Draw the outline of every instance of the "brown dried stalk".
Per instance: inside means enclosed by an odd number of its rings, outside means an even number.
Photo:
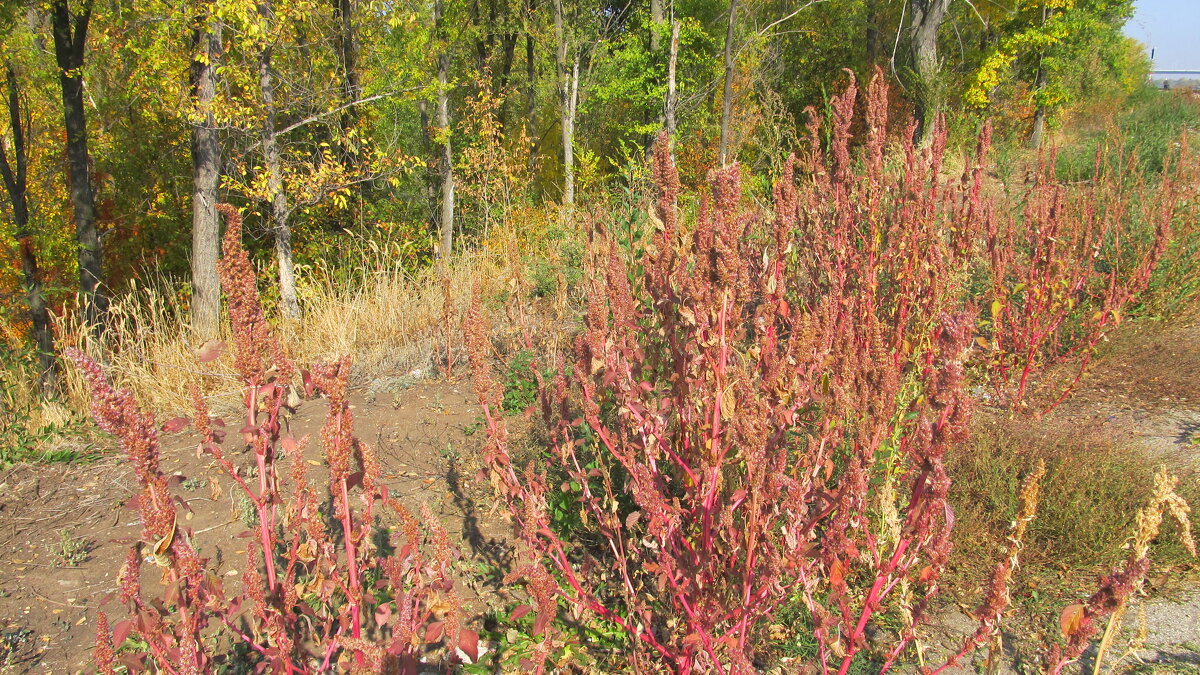
[[[1119,567],[1101,581],[1099,587],[1085,602],[1071,605],[1064,609],[1061,622],[1066,642],[1065,648],[1055,647],[1048,653],[1045,671],[1049,675],[1058,675],[1066,665],[1078,658],[1098,630],[1098,622],[1107,617],[1111,618],[1096,659],[1097,668],[1119,627],[1119,617],[1124,611],[1130,597],[1140,592],[1150,566],[1149,555],[1150,544],[1158,535],[1166,514],[1176,521],[1181,542],[1193,557],[1197,554],[1189,517],[1190,507],[1175,491],[1179,481],[1162,467],[1155,475],[1153,492],[1147,503],[1137,514],[1136,528],[1127,558]]]

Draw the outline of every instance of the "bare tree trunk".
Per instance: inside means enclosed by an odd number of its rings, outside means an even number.
[[[529,0],[528,7],[528,24],[526,36],[526,74],[527,84],[526,99],[527,107],[526,130],[530,143],[528,162],[528,169],[532,173],[537,163],[538,150],[537,95],[537,72],[535,56],[535,43],[532,31],[532,25],[536,18],[536,0]]]
[[[580,55],[576,53],[569,79],[569,84],[567,98],[563,115],[563,149],[564,171],[564,190],[563,203],[569,213],[575,204],[576,190],[574,164],[574,131],[578,99]]]
[[[724,53],[724,82],[718,158],[719,166],[723,167],[728,164],[729,129],[732,114],[733,94],[732,87],[734,71],[734,57],[733,46],[736,17],[737,0],[730,0],[729,14]]]
[[[22,119],[20,104],[20,95],[14,70],[11,64],[6,64],[7,74],[8,98],[13,159],[10,163],[6,146],[0,143],[0,170],[12,205],[16,229],[15,234],[21,254],[22,280],[26,289],[31,321],[31,336],[36,346],[39,365],[38,388],[44,394],[57,385],[57,365],[55,356],[53,335],[45,302],[39,268],[30,230],[27,196],[27,178],[28,156],[25,141],[25,124]]]
[[[336,25],[334,40],[342,76],[342,95],[347,104],[360,100],[362,92],[358,67],[358,47],[353,20],[354,16],[353,0],[332,0]],[[342,113],[341,125],[344,132],[354,127],[358,109],[354,106],[349,106]]]
[[[879,4],[881,0],[868,0],[867,7],[867,28],[866,32],[867,54],[867,64],[872,67],[879,62],[882,56],[882,45],[880,25],[881,15]]]
[[[288,319],[297,320],[301,317],[296,288],[289,219],[290,211],[282,179],[282,163],[276,129],[276,110],[274,100],[274,79],[271,62],[273,49],[266,45],[259,54],[259,77],[260,91],[265,112],[262,135],[262,139],[267,176],[267,188],[270,199],[280,286],[281,314]],[[259,13],[266,17],[273,17],[273,12],[269,3],[259,4]]]
[[[103,285],[102,266],[102,247],[96,225],[96,212],[90,176],[90,161],[84,104],[82,70],[87,31],[93,1],[85,0],[82,13],[73,19],[66,0],[54,0],[51,14],[56,58],[62,95],[67,146],[67,161],[78,248],[78,266],[85,324],[96,333],[102,332],[106,321],[108,299]]]
[[[440,256],[448,257],[453,251],[455,203],[455,181],[453,171],[453,152],[450,131],[448,89],[449,60],[448,45],[442,44],[438,58],[437,75],[438,83],[437,108],[437,122],[442,139],[442,188],[439,224],[440,230]],[[442,36],[444,19],[442,1],[435,3],[435,35]]]
[[[650,0],[650,6],[651,20],[652,24],[650,34],[650,50],[653,55],[659,51],[659,42],[658,31],[664,20],[664,16],[662,0]]]
[[[1028,141],[1028,146],[1036,150],[1042,146],[1046,122],[1046,107],[1043,102],[1043,94],[1048,83],[1048,73],[1045,65],[1044,56],[1039,56],[1038,68],[1035,83],[1035,90],[1037,99],[1031,132]],[[1044,27],[1049,15],[1048,6],[1042,5],[1042,24]]]
[[[515,59],[515,50],[519,34],[515,31],[504,34],[501,40],[501,65],[499,77],[494,79],[493,94],[500,102],[498,111],[500,134],[507,137],[510,120],[510,99],[508,90],[512,77],[512,70]]]
[[[1046,117],[1047,113],[1045,105],[1041,103],[1040,97],[1035,109],[1031,131],[1028,141],[1029,148],[1037,149],[1042,146],[1046,123]],[[1048,76],[1044,65],[1039,64],[1035,84],[1035,90],[1039,95],[1047,87]]]
[[[912,18],[908,33],[915,77],[913,85],[916,95],[915,115],[917,123],[916,136],[918,142],[923,148],[932,142],[935,119],[941,107],[939,79],[940,64],[938,53],[938,34],[949,7],[950,0],[909,0],[909,8]]]
[[[422,193],[425,199],[427,222],[436,223],[439,217],[438,188],[440,177],[434,175],[433,170],[427,170],[422,177]],[[420,119],[422,150],[421,155],[436,163],[434,148],[433,129],[429,111],[429,104],[427,100],[422,99],[417,102]]]
[[[677,80],[676,76],[680,31],[680,22],[676,19],[672,19],[670,47],[668,65],[668,82],[664,113],[666,129],[669,143],[673,144],[676,130],[677,102]]]
[[[221,51],[221,23],[211,12],[211,7],[206,7],[203,14],[197,18],[193,36],[193,48],[197,56],[193,61],[191,71],[192,95],[201,119],[192,125],[191,144],[194,188],[191,268],[192,282],[191,317],[193,330],[203,339],[214,338],[219,329],[220,310],[220,284],[217,268],[220,244],[220,220],[215,207],[219,200],[218,193],[221,175],[221,151],[213,110],[216,88],[216,73]]]
[[[578,66],[578,57],[576,57],[573,68],[570,72],[567,65],[568,41],[565,29],[562,0],[554,0],[554,26],[557,45],[556,54],[556,64],[559,94],[563,168],[564,176],[563,199],[564,213],[570,210],[574,203],[575,196],[574,173],[574,101],[577,94]]]

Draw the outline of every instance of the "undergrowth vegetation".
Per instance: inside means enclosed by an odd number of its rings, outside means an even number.
[[[1066,605],[1101,574],[1120,562],[1123,552],[1116,544],[1124,541],[1137,527],[1137,511],[1153,494],[1155,470],[1140,450],[1096,432],[1052,424],[1033,429],[1015,420],[988,417],[973,425],[971,442],[951,455],[947,468],[955,478],[949,500],[956,514],[955,549],[949,564],[948,581],[953,596],[965,599],[986,580],[986,572],[977,562],[991,557],[1005,543],[1010,524],[1020,509],[1021,480],[1042,465],[1046,472],[1042,479],[1038,513],[1026,535],[1027,546],[1021,560],[1021,572],[1012,590],[1014,602],[1020,609],[1010,630],[1025,635],[1055,635],[1060,629],[1054,609]],[[1196,560],[1175,537],[1164,537],[1154,543],[1153,554],[1156,575],[1194,568]],[[1183,475],[1177,493],[1191,504],[1200,500],[1200,477],[1192,473]]]
[[[223,340],[190,346],[167,303],[133,302],[104,343],[77,339],[68,391],[89,390],[98,426],[116,437],[137,477],[142,535],[121,573],[120,601],[129,618],[100,615],[96,661],[101,673],[116,672],[117,662],[172,673],[214,672],[235,660],[280,673],[420,671],[421,667],[545,671],[587,665],[602,670],[750,673],[788,664],[826,674],[880,672],[917,657],[917,643],[961,557],[971,555],[975,625],[930,672],[939,674],[978,649],[1000,650],[1000,630],[1027,568],[1073,564],[1105,570],[1091,593],[1050,611],[1060,627],[1038,654],[1043,672],[1059,674],[1101,633],[1100,661],[1156,558],[1174,562],[1195,554],[1186,499],[1196,489],[1090,438],[1033,439],[972,420],[982,405],[997,417],[1039,416],[1062,402],[1077,385],[1094,347],[1126,317],[1172,255],[1176,235],[1194,231],[1195,164],[1185,139],[1166,150],[1161,175],[1147,180],[1127,152],[1099,148],[1086,179],[1061,181],[1053,153],[1033,159],[1024,188],[1007,190],[992,179],[988,125],[967,157],[949,157],[944,123],[923,148],[910,126],[890,131],[887,87],[877,75],[860,104],[856,82],[832,100],[828,118],[811,113],[804,153],[787,159],[766,198],[737,164],[713,173],[708,190],[684,191],[666,135],[655,145],[650,200],[636,209],[580,210],[587,237],[531,217],[549,243],[534,253],[498,232],[485,253],[410,274],[378,260],[350,283],[322,288],[309,297],[303,331],[267,321],[233,207],[220,268],[231,324]],[[354,437],[349,401],[350,353],[365,375],[470,364],[483,414],[483,473],[514,530],[516,564],[499,575],[512,608],[481,620],[461,612],[450,537],[429,511],[416,516],[384,486],[375,450]],[[240,588],[211,574],[159,464],[158,425],[144,408],[184,407],[195,414],[166,421],[165,431],[194,427],[200,444],[247,503],[245,574]],[[284,419],[305,395],[328,398],[321,468],[311,472]],[[524,439],[513,438],[507,416],[531,411],[539,419]],[[1166,519],[1175,522],[1178,544],[1155,543]],[[240,470],[229,457],[248,448],[254,466]],[[228,409],[245,418],[236,432],[219,417]],[[494,376],[497,351],[507,356],[501,381]],[[576,284],[582,321],[573,324]]]
[[[906,142],[887,167],[886,90],[877,77],[866,100],[866,141],[857,162],[852,156],[850,128],[855,116],[856,86],[834,99],[826,149],[818,116],[809,125],[809,153],[789,161],[774,189],[774,210],[768,214],[745,203],[738,166],[716,173],[691,224],[680,218],[678,178],[665,137],[655,149],[654,233],[639,257],[598,223],[590,252],[585,326],[570,355],[531,365],[542,399],[548,469],[513,461],[498,388],[491,376],[484,318],[477,305],[467,320],[476,385],[489,430],[484,452],[500,497],[509,505],[527,549],[528,560],[509,577],[527,583],[544,631],[543,660],[559,645],[552,629],[562,601],[596,621],[622,628],[638,669],[657,663],[674,672],[749,672],[764,667],[777,615],[799,613],[816,649],[808,657],[820,672],[850,673],[871,627],[890,633],[879,667],[885,671],[907,652],[936,595],[951,551],[953,522],[946,453],[966,440],[972,406],[965,370],[973,346],[999,403],[1013,409],[1054,407],[1076,386],[1078,375],[1037,401],[1029,385],[1049,364],[1091,349],[1117,322],[1164,254],[1179,197],[1170,176],[1140,192],[1135,214],[1127,181],[1098,152],[1092,181],[1075,191],[1054,180],[1053,160],[1038,164],[1018,218],[987,194],[983,180],[991,132],[985,127],[959,181],[943,177],[944,132],[926,150]],[[1148,551],[1140,550],[1120,565],[1063,631],[1067,646],[1046,651],[1046,670],[1054,673],[1078,657],[1098,622],[1117,611],[1145,576]],[[1024,517],[1009,554],[998,562],[977,612],[979,627],[948,664],[995,639],[1010,596],[1008,587],[1037,502],[1037,485],[1022,488]],[[1191,554],[1190,521],[1170,479],[1160,474],[1138,523],[1170,509]],[[580,519],[565,528],[550,509],[558,483],[581,505]],[[982,273],[994,293],[981,319],[969,288]],[[1153,232],[1139,240],[1130,224]]]

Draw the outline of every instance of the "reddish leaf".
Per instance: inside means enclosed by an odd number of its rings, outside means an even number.
[[[205,363],[213,361],[220,357],[225,349],[225,343],[217,340],[210,340],[202,345],[196,352],[196,357],[200,363]]]
[[[434,643],[441,639],[444,630],[444,626],[442,622],[432,622],[426,627],[425,642],[428,644]]]
[[[139,633],[145,633],[150,626],[156,625],[153,615],[146,608],[139,611],[134,619],[134,626]]]
[[[459,649],[470,659],[470,663],[474,663],[478,661],[479,653],[479,646],[478,644],[479,638],[478,634],[471,630],[464,628],[459,631]]]
[[[127,653],[118,656],[118,662],[126,667],[129,673],[139,673],[144,671],[145,667],[144,661],[146,654],[133,654]]]
[[[1068,638],[1077,632],[1083,624],[1085,617],[1085,610],[1083,605],[1079,603],[1075,603],[1064,608],[1060,617],[1060,626],[1063,636]]]
[[[170,419],[162,425],[162,431],[168,434],[177,433],[190,425],[192,421],[190,417],[185,417],[181,416]]]
[[[391,620],[392,613],[390,604],[385,604],[378,606],[374,614],[375,620],[378,626],[385,626]]]
[[[840,559],[835,559],[829,569],[829,580],[831,587],[835,590],[839,590],[844,586],[843,571],[843,567]]]
[[[114,647],[119,648],[125,641],[133,627],[133,621],[127,619],[114,625],[112,629],[112,639]]]
[[[164,600],[169,604],[174,605],[178,603],[180,590],[179,582],[168,585],[164,590],[163,595]]]
[[[921,584],[928,584],[936,575],[936,573],[932,566],[927,565],[920,570],[918,578]]]
[[[515,621],[520,619],[527,615],[533,608],[529,605],[518,605],[513,611],[510,616],[511,620]]]

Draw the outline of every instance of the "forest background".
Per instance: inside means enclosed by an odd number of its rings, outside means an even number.
[[[114,630],[97,614],[98,647],[170,663],[188,645],[198,672],[220,651],[193,609],[203,607],[228,626],[258,587],[253,550],[239,599],[197,574],[190,526],[177,521],[166,475],[159,472],[157,437],[195,425],[204,451],[245,491],[242,523],[257,528],[271,602],[256,603],[263,632],[240,637],[267,660],[308,664],[362,657],[361,617],[388,625],[392,600],[363,596],[359,565],[377,575],[370,504],[390,502],[366,450],[349,436],[351,397],[393,392],[393,414],[407,389],[435,374],[456,386],[473,366],[481,405],[460,425],[482,499],[523,529],[523,546],[551,564],[529,641],[506,637],[530,606],[502,607],[444,643],[451,664],[458,640],[521,644],[539,659],[572,660],[570,641],[552,645],[558,602],[581,598],[611,639],[590,658],[647,653],[680,671],[794,659],[863,669],[868,626],[892,631],[879,663],[905,658],[924,604],[905,593],[875,619],[881,587],[932,598],[942,569],[952,567],[951,588],[990,589],[961,655],[996,639],[1044,460],[1050,465],[1028,570],[1018,615],[1046,617],[1035,632],[1047,673],[1076,660],[1110,613],[1097,664],[1148,570],[1152,528],[1139,528],[1133,556],[1082,604],[1077,583],[1050,598],[1042,578],[1111,569],[1142,503],[1190,523],[1166,473],[1153,479],[1139,448],[1037,437],[1037,421],[1073,393],[1102,344],[1127,318],[1183,327],[1200,296],[1195,135],[1200,115],[1195,93],[1153,88],[1146,47],[1123,34],[1134,0],[656,0],[617,2],[566,0],[210,0],[0,0],[0,178],[0,465],[15,471],[102,467],[116,437],[141,486],[142,535],[121,575],[126,604],[143,559],[189,582],[166,631],[139,609]],[[580,585],[562,543],[650,578],[664,568],[625,551],[676,512],[703,516],[658,541],[692,577],[691,542],[705,540],[705,582],[650,599],[588,567]],[[324,557],[312,564],[309,542],[279,543],[272,525],[285,495],[274,462],[323,467],[340,493],[341,534],[307,533]],[[755,448],[754,430],[771,428],[772,469],[749,470],[756,457],[682,452],[666,473],[638,439],[681,439],[681,447]],[[310,460],[278,422],[320,392],[330,404],[323,460]],[[821,582],[844,625],[810,596],[751,601],[754,580],[776,578],[776,561]],[[281,599],[273,562],[283,552],[319,592],[304,601],[327,622],[320,635]],[[435,526],[430,579],[393,581],[396,589],[420,588],[421,626],[448,588],[449,548]],[[207,412],[246,416],[244,467],[225,461]],[[774,483],[780,466],[803,469],[810,492],[785,509]],[[660,409],[673,434],[645,425],[609,433],[609,417]],[[759,523],[768,554],[740,544],[736,526],[713,538],[713,521]],[[1165,569],[1193,569],[1190,536],[1178,551],[1156,542]],[[831,496],[841,504],[792,534],[793,515]],[[650,476],[653,489],[616,488],[622,499],[579,495],[605,479],[629,486]],[[697,601],[730,603],[729,613],[691,612],[686,631],[677,613]],[[316,581],[345,561],[349,570],[339,593]],[[59,543],[24,542],[58,556],[77,535],[62,529]],[[948,564],[951,525],[968,566]],[[700,652],[695,636],[741,635]],[[512,469],[532,456],[551,478]],[[631,446],[600,452],[591,434]],[[310,493],[287,482],[300,514]],[[366,498],[366,514],[352,515],[350,494]],[[270,652],[290,630],[295,651]],[[85,424],[89,403],[107,438]],[[101,544],[92,565],[114,567]],[[967,442],[968,408],[982,411]],[[546,427],[528,421],[540,399]],[[1193,472],[1180,492],[1194,501]]]
[[[373,251],[415,273],[443,252],[477,250],[499,231],[531,230],[581,256],[574,209],[618,200],[630,205],[645,188],[647,152],[660,128],[670,133],[685,188],[700,185],[713,168],[738,161],[757,177],[761,194],[799,142],[808,107],[827,114],[829,97],[853,70],[862,81],[877,66],[894,82],[891,107],[922,122],[946,111],[953,144],[970,143],[983,120],[993,120],[1001,147],[1039,146],[1045,133],[1075,115],[1112,112],[1144,84],[1150,66],[1143,46],[1121,34],[1132,0],[898,0],[577,2],[573,0],[440,0],[430,3],[288,0],[171,2],[4,2],[0,49],[5,72],[4,174],[8,200],[0,230],[0,323],[7,360],[20,357],[46,384],[55,380],[53,317],[67,317],[99,336],[108,322],[110,300],[153,285],[165,307],[203,335],[216,335],[219,318],[217,202],[229,201],[245,209],[251,252],[268,278],[268,304],[292,321],[323,284],[361,270],[364,251]],[[544,260],[531,272],[546,277]]]

